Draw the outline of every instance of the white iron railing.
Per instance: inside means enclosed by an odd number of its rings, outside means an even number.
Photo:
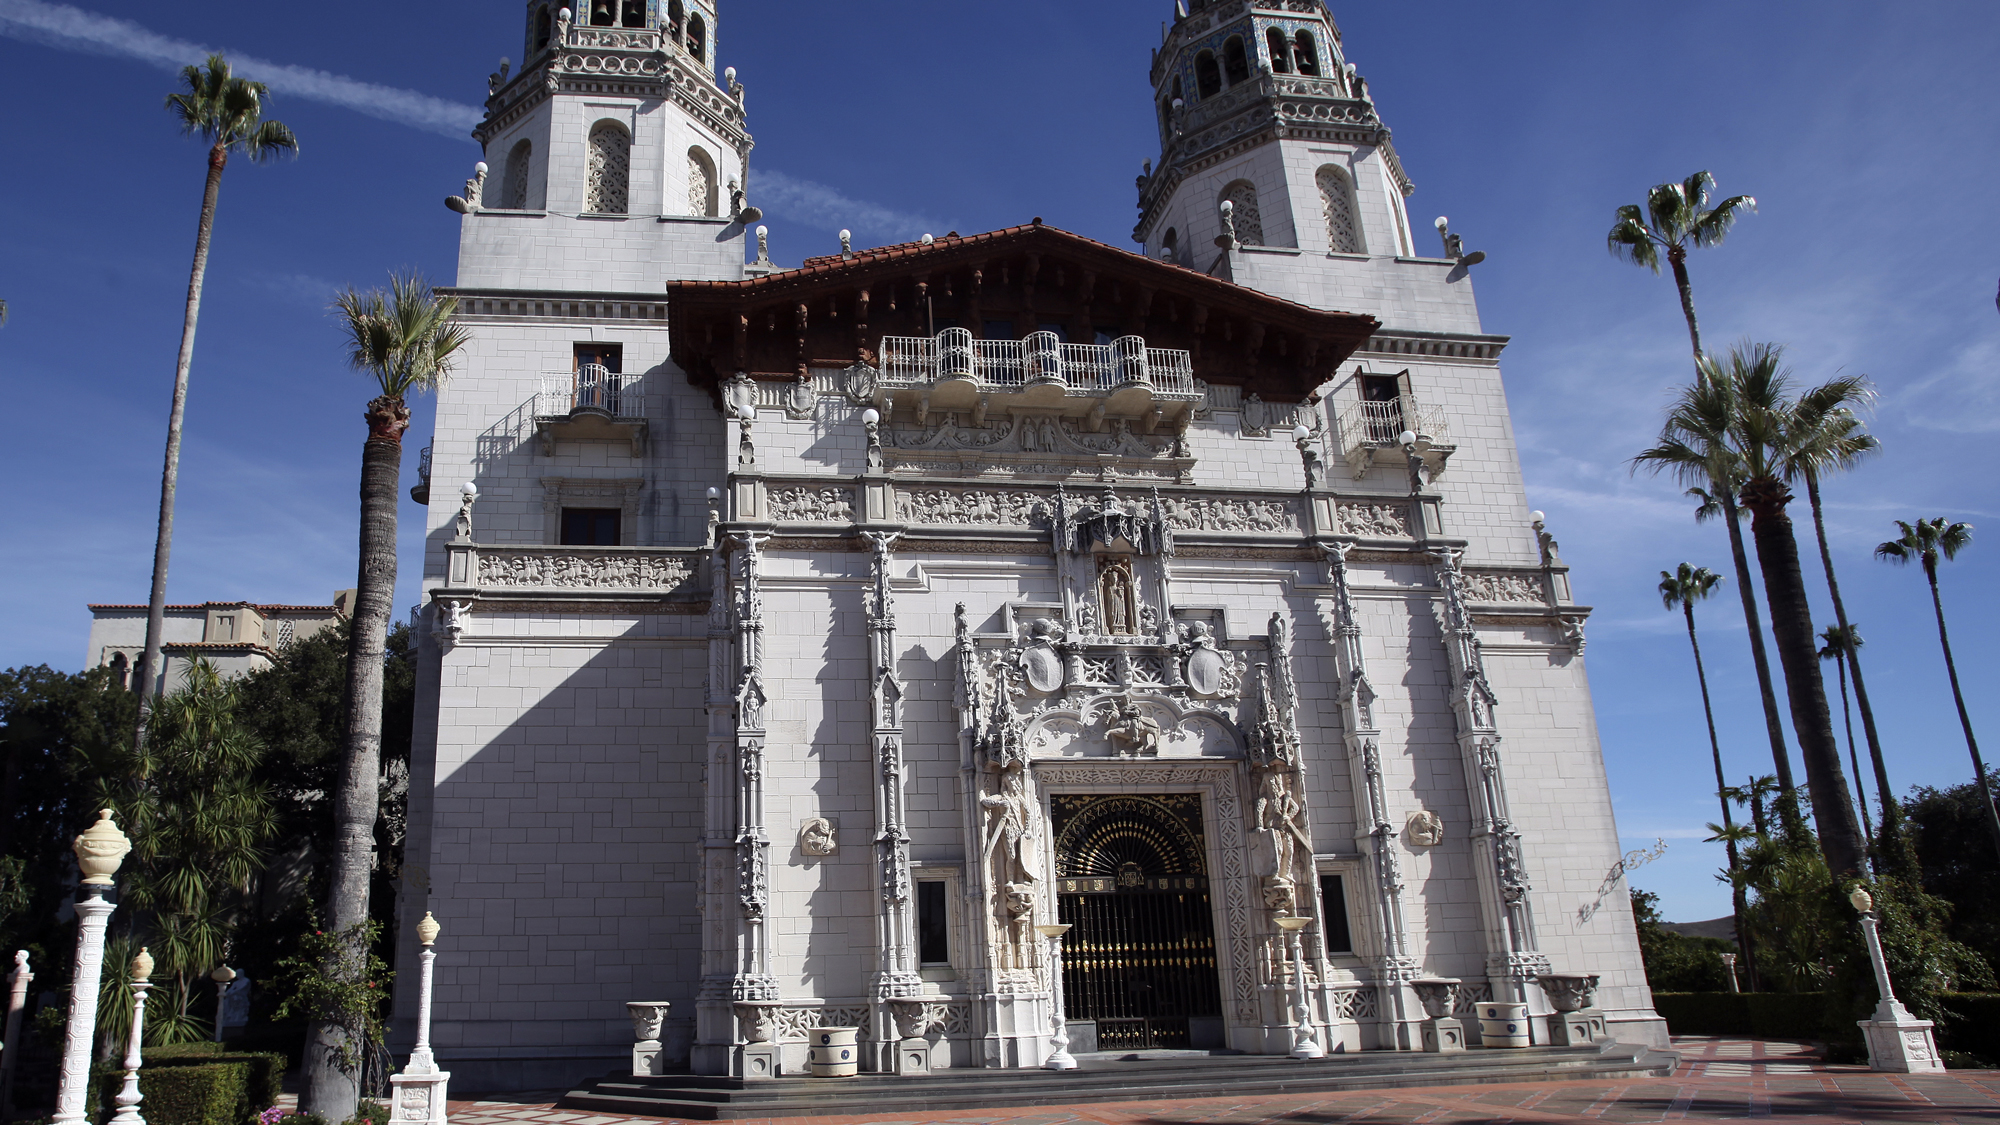
[[[1351,451],[1367,447],[1400,445],[1402,432],[1410,431],[1429,439],[1433,445],[1451,444],[1446,417],[1439,408],[1420,406],[1413,396],[1404,395],[1390,400],[1360,402],[1343,412],[1340,431],[1343,449]]]
[[[601,364],[585,363],[575,371],[544,374],[536,405],[536,416],[541,417],[567,417],[581,410],[597,411],[615,418],[638,418],[644,415],[644,398],[639,386],[639,376],[611,372]]]
[[[970,380],[983,389],[1009,391],[1033,384],[1058,384],[1074,395],[1100,395],[1126,386],[1147,385],[1160,397],[1194,399],[1197,395],[1189,351],[1148,348],[1141,336],[1124,336],[1107,345],[1062,343],[1054,332],[1034,332],[1023,340],[975,340],[968,329],[948,328],[933,338],[883,337],[881,352],[881,383],[888,387],[923,386],[950,379]]]

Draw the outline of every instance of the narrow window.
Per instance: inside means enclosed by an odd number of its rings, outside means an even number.
[[[1174,101],[1178,101],[1183,100],[1183,85],[1180,77],[1176,76],[1172,83],[1169,104]]]
[[[668,31],[671,38],[678,43],[681,39],[682,30],[685,18],[685,11],[681,0],[670,0],[668,8]]]
[[[949,964],[950,958],[946,889],[948,885],[942,880],[917,881],[917,916],[919,960],[921,964]]]
[[[1402,388],[1400,378],[1394,375],[1361,375],[1360,380],[1361,404],[1369,442],[1378,444],[1395,442],[1404,429],[1404,418],[1401,400]]]
[[[531,57],[540,53],[549,47],[552,34],[551,12],[547,5],[542,5],[531,14],[529,31],[530,45],[527,54]]]
[[[705,45],[705,25],[699,14],[689,17],[687,24],[686,47],[689,54],[699,61],[706,62]]]
[[[1264,245],[1264,234],[1261,227],[1261,216],[1255,187],[1247,181],[1236,181],[1224,189],[1220,197],[1232,204],[1236,240],[1243,245]]]
[[[1239,37],[1231,37],[1224,45],[1224,66],[1227,79],[1231,86],[1247,81],[1249,76],[1249,71],[1244,41]]]
[[[1272,70],[1276,73],[1290,73],[1291,67],[1287,41],[1281,29],[1273,27],[1266,30],[1266,41]]]
[[[506,161],[501,200],[501,207],[509,209],[526,209],[528,205],[529,168],[532,156],[532,142],[522,138],[510,151]]]
[[[604,214],[623,214],[627,212],[630,162],[630,134],[621,123],[606,120],[596,124],[590,132],[585,212]]]
[[[688,213],[696,216],[719,217],[719,195],[716,182],[717,177],[714,162],[703,148],[697,146],[690,149],[688,155]]]
[[[620,546],[621,511],[617,509],[575,508],[564,507],[561,511],[560,546]]]
[[[1197,56],[1195,63],[1195,73],[1198,98],[1206,98],[1217,94],[1222,90],[1221,72],[1212,52],[1204,51]]]
[[[109,665],[114,680],[120,690],[128,690],[129,684],[130,668],[128,658],[124,653],[120,652],[113,655]]]
[[[1294,59],[1297,72],[1302,75],[1315,76],[1320,74],[1319,59],[1315,38],[1310,30],[1300,30],[1295,37]]]
[[[646,24],[646,0],[623,0],[622,21],[622,26],[626,28],[644,28]]]
[[[595,26],[614,26],[616,22],[614,11],[614,0],[591,0],[591,10],[590,25]]]
[[[1122,330],[1116,326],[1096,325],[1093,331],[1093,342],[1100,346],[1108,346],[1123,335]]]
[[[1038,325],[1038,331],[1053,333],[1060,341],[1065,342],[1069,340],[1070,334],[1066,326],[1058,323],[1045,322]]]
[[[1343,876],[1337,875],[1321,875],[1321,925],[1326,953],[1331,954],[1350,954],[1353,950]]]
[[[1356,202],[1352,184],[1343,169],[1331,165],[1320,168],[1316,175],[1331,251],[1338,253],[1365,253],[1365,246],[1356,214]]]
[[[624,382],[621,378],[622,344],[576,344],[571,410],[599,410],[615,416],[619,415]]]
[[[1177,229],[1170,227],[1163,236],[1161,246],[1162,252],[1161,257],[1166,260],[1173,261],[1178,260],[1178,236]]]
[[[989,340],[1014,340],[1013,322],[1009,320],[985,319],[982,323],[982,331],[981,338]]]

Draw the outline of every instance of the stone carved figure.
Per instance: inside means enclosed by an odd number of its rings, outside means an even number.
[[[1428,810],[1420,810],[1410,814],[1406,821],[1405,831],[1406,837],[1411,845],[1421,847],[1434,847],[1443,842],[1445,829],[1442,819],[1435,813]]]
[[[1062,686],[1064,677],[1061,657],[1053,644],[1058,632],[1054,623],[1045,617],[1034,621],[1028,628],[1028,638],[1019,653],[1018,663],[1024,678],[1030,688],[1036,692],[1045,693],[1056,691]]]
[[[1102,567],[1099,577],[1099,600],[1105,631],[1108,635],[1121,636],[1134,634],[1140,628],[1135,603],[1132,572],[1129,563],[1122,559],[1107,561]]]
[[[1157,756],[1166,741],[1165,732],[1157,721],[1146,715],[1127,697],[1118,705],[1114,721],[1107,732],[1107,740],[1115,752],[1127,756]]]
[[[1298,777],[1288,762],[1273,759],[1259,766],[1261,777],[1254,812],[1257,827],[1268,834],[1273,853],[1272,876],[1289,879],[1296,873],[1299,856],[1311,857],[1312,845],[1305,826],[1305,810],[1296,792]]]
[[[1292,881],[1280,875],[1270,875],[1263,878],[1261,886],[1265,908],[1278,915],[1287,916],[1291,914],[1295,899],[1295,888]]]
[[[995,881],[1001,884],[1032,884],[1036,879],[1032,864],[1034,813],[1024,756],[1008,754],[1000,760],[988,756],[983,766],[992,777],[996,791],[980,796],[980,804],[989,814],[982,850],[982,859],[990,865],[998,858]]]
[[[799,847],[804,854],[812,856],[825,856],[834,854],[837,849],[837,841],[834,828],[830,821],[822,817],[808,818],[802,823],[799,834]]]
[[[1188,625],[1188,644],[1190,648],[1186,662],[1186,680],[1189,687],[1200,696],[1215,696],[1223,691],[1227,660],[1219,650],[1209,625],[1205,622],[1195,621]]]

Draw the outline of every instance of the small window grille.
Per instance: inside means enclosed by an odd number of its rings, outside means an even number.
[[[1232,203],[1236,240],[1245,245],[1264,245],[1264,233],[1261,226],[1261,216],[1255,187],[1247,181],[1238,181],[1223,190],[1222,199]]]
[[[1338,253],[1364,253],[1365,248],[1356,216],[1356,207],[1352,185],[1344,171],[1336,167],[1328,166],[1320,169],[1316,176],[1331,250]]]
[[[589,139],[589,158],[585,210],[592,213],[605,214],[627,214],[630,162],[630,135],[620,123],[602,120],[592,129]]]

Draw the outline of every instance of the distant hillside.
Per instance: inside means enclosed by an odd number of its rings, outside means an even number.
[[[1725,916],[1715,919],[1704,921],[1681,923],[1662,922],[1658,924],[1661,930],[1691,937],[1717,938],[1732,942],[1736,940],[1733,916]]]

